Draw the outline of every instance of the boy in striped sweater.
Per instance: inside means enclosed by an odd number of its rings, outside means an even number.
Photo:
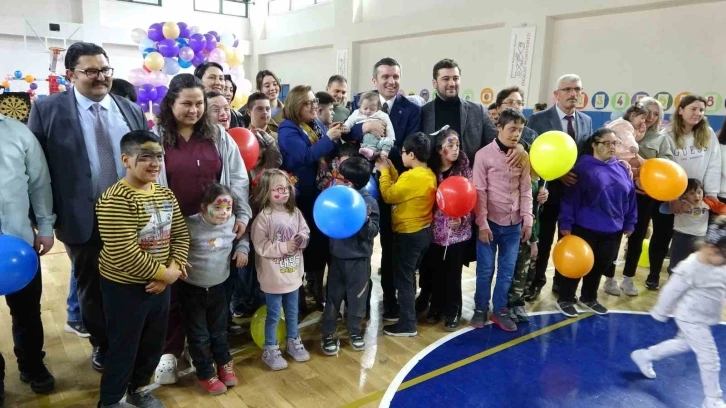
[[[171,292],[165,288],[180,278],[184,279],[190,238],[177,201],[171,190],[154,183],[162,169],[162,148],[157,136],[147,131],[132,131],[121,139],[122,161],[126,169],[126,177],[110,187],[101,197],[96,205],[99,231],[104,244],[99,259],[100,283],[103,296],[109,346],[101,382],[99,407],[164,407],[162,403],[149,394],[137,391],[147,385],[159,361],[164,343]],[[120,402],[126,393],[126,402]]]

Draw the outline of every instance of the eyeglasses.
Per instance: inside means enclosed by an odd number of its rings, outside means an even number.
[[[582,92],[583,90],[583,88],[579,87],[567,87],[565,88],[559,89],[559,91],[567,93],[571,93],[573,91],[578,94]]]
[[[287,187],[281,187],[273,188],[272,191],[274,191],[278,193],[279,194],[283,194],[288,193],[291,188],[290,186],[285,186]]]
[[[319,99],[315,98],[317,99],[311,100],[309,100],[305,102],[305,106],[308,107],[318,106],[319,104]]]
[[[605,146],[609,148],[612,147],[618,147],[622,145],[622,142],[618,141],[603,141],[601,142],[595,142],[596,144],[600,144]]]
[[[94,79],[98,78],[99,74],[103,74],[104,77],[112,77],[115,69],[108,67],[110,68],[104,68],[100,70],[98,69],[76,69],[73,71],[84,73],[88,79]]]
[[[516,106],[521,107],[525,106],[525,103],[522,101],[507,100],[502,102],[502,105],[512,106]]]
[[[410,153],[404,149],[401,149],[401,154],[404,155]]]

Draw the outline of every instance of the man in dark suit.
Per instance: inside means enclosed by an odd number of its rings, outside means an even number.
[[[79,42],[70,46],[65,57],[66,76],[73,82],[73,88],[63,93],[57,93],[33,105],[28,125],[42,146],[49,167],[52,183],[54,211],[57,215],[56,235],[68,247],[74,267],[83,323],[90,336],[93,347],[92,367],[99,372],[103,370],[103,360],[107,347],[106,326],[99,283],[98,260],[102,244],[98,231],[94,208],[96,201],[107,188],[124,176],[125,170],[120,161],[120,139],[129,131],[149,129],[140,107],[127,100],[108,93],[112,86],[113,69],[103,48],[95,44]]]
[[[576,110],[577,105],[582,92],[582,82],[578,75],[568,74],[559,78],[554,95],[558,102],[553,107],[531,115],[526,126],[536,131],[538,135],[554,130],[562,131],[570,135],[579,145],[592,134],[592,122],[590,117]],[[548,182],[549,196],[542,209],[540,217],[539,248],[539,254],[536,264],[536,274],[531,287],[527,289],[524,298],[529,301],[535,300],[546,283],[545,273],[547,268],[560,208],[560,203],[565,187],[575,184],[577,180],[576,175],[571,172],[561,178]],[[553,292],[557,294],[560,274],[556,271],[553,283]]]
[[[389,156],[399,173],[405,171],[400,154],[400,150],[406,137],[420,130],[421,108],[399,93],[400,85],[401,66],[397,61],[391,58],[385,58],[374,64],[372,82],[380,96],[381,110],[389,114],[395,133],[395,142]],[[391,225],[391,206],[379,199],[380,215],[380,227],[382,254],[381,265],[381,284],[384,295],[384,310],[383,319],[390,322],[396,322],[398,318],[398,304],[396,298],[396,291],[393,284],[393,259],[392,255],[393,235]],[[346,140],[351,141],[361,141],[365,133],[371,133],[380,137],[385,134],[386,126],[383,122],[376,120],[353,126]],[[352,110],[358,109],[360,94],[353,99]]]

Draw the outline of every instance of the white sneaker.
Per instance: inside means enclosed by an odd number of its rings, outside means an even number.
[[[623,277],[623,280],[620,286],[620,287],[625,294],[629,296],[638,296],[639,293],[637,289],[634,285],[632,277]]]
[[[606,278],[606,280],[604,284],[604,291],[608,294],[615,296],[620,296],[621,292],[620,289],[617,284],[613,278]]]
[[[703,403],[702,408],[726,408],[726,404],[722,399],[718,398],[706,398]]]
[[[652,361],[648,357],[647,350],[642,349],[632,352],[630,356],[633,361],[638,367],[643,375],[648,378],[652,379],[656,379],[656,374],[653,368]]]
[[[177,383],[178,379],[177,362],[177,358],[172,354],[165,354],[161,356],[160,361],[155,371],[155,383],[162,385],[169,385]]]

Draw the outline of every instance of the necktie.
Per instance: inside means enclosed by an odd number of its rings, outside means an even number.
[[[576,139],[576,134],[575,129],[573,123],[573,116],[571,115],[566,115],[565,118],[567,121],[567,133],[574,139]]]
[[[382,111],[387,114],[389,113],[389,106],[387,102],[384,102],[381,108]]]
[[[94,130],[98,157],[100,166],[100,170],[98,178],[99,193],[103,193],[109,187],[118,181],[118,176],[116,166],[116,159],[114,153],[111,137],[109,133],[106,113],[102,108],[100,104],[96,103],[92,105],[92,111],[94,118]]]

